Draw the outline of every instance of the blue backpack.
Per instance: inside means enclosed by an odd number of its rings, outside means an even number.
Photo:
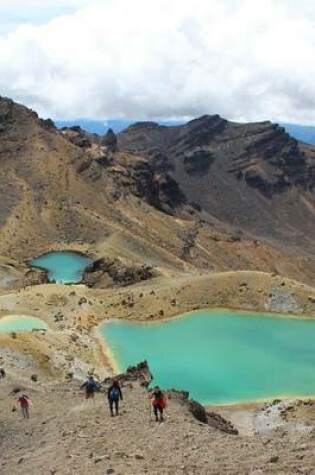
[[[120,391],[118,386],[113,386],[110,392],[110,399],[114,400],[118,400],[120,396]]]

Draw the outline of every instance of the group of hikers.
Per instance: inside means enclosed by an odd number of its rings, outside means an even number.
[[[164,419],[163,415],[167,402],[166,396],[159,386],[155,386],[153,390],[150,393],[150,401],[155,417],[156,422],[165,420]],[[121,388],[118,380],[114,379],[107,391],[107,397],[111,416],[119,415],[119,402],[123,400],[123,396]],[[89,376],[88,380],[82,384],[80,388],[85,390],[85,396],[86,400],[90,399],[94,399],[95,392],[99,389],[99,384],[95,381],[93,376]]]
[[[151,407],[153,408],[153,412],[155,416],[155,420],[162,422],[164,419],[163,415],[167,402],[165,393],[156,385],[149,394]],[[109,387],[107,391],[107,396],[110,414],[112,416],[119,416],[119,404],[123,399],[122,391],[118,380],[114,379]],[[95,393],[100,389],[100,385],[95,380],[92,374],[80,387],[80,389],[85,389],[85,400],[94,400]],[[29,409],[32,404],[31,400],[26,393],[23,393],[14,400],[12,411],[16,411],[16,401],[19,405],[21,413],[23,418],[29,418]]]

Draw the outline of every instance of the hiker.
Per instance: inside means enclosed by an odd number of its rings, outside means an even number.
[[[113,380],[112,384],[108,389],[107,395],[109,404],[110,412],[111,416],[114,416],[113,405],[115,408],[115,415],[119,415],[119,400],[123,400],[122,392],[118,381],[117,380]]]
[[[97,385],[92,375],[90,375],[87,381],[80,386],[80,390],[81,389],[85,388],[85,398],[86,400],[90,399],[94,399],[94,395],[97,388]]]
[[[153,408],[156,421],[164,421],[163,414],[163,412],[165,408],[167,403],[165,394],[163,393],[159,387],[160,386],[155,386],[151,394],[150,395],[151,403]],[[160,418],[157,416],[160,415]]]
[[[29,418],[29,406],[33,405],[29,397],[24,393],[22,395],[17,398],[17,400],[20,406],[21,412],[23,418]]]
[[[0,368],[0,379],[5,379],[6,375],[6,373],[4,369],[2,368]]]

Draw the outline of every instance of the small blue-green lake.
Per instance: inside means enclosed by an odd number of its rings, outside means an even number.
[[[0,333],[19,332],[24,332],[31,331],[35,329],[49,329],[49,328],[45,321],[35,317],[22,315],[10,315],[12,316],[7,316],[0,318]]]
[[[92,262],[88,257],[78,253],[65,251],[59,252],[51,252],[38,257],[28,262],[28,264],[32,267],[44,269],[48,271],[48,277],[50,281],[54,281],[58,283],[77,283],[81,281],[84,269]]]
[[[120,371],[124,371],[126,367],[146,359],[154,376],[154,383],[166,388],[186,389],[192,397],[204,403],[217,404],[252,401],[288,396],[315,396],[315,320],[302,318],[278,317],[266,314],[254,314],[221,310],[195,312],[166,322],[150,324],[138,324],[114,321],[102,324],[99,331],[108,346],[116,368]]]

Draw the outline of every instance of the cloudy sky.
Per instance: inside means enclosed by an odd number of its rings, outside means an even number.
[[[33,108],[42,116],[57,119],[68,119],[80,117],[101,118],[186,118],[208,113],[217,113],[232,120],[244,121],[268,119],[315,125],[315,0],[0,0],[0,94],[12,98]]]

